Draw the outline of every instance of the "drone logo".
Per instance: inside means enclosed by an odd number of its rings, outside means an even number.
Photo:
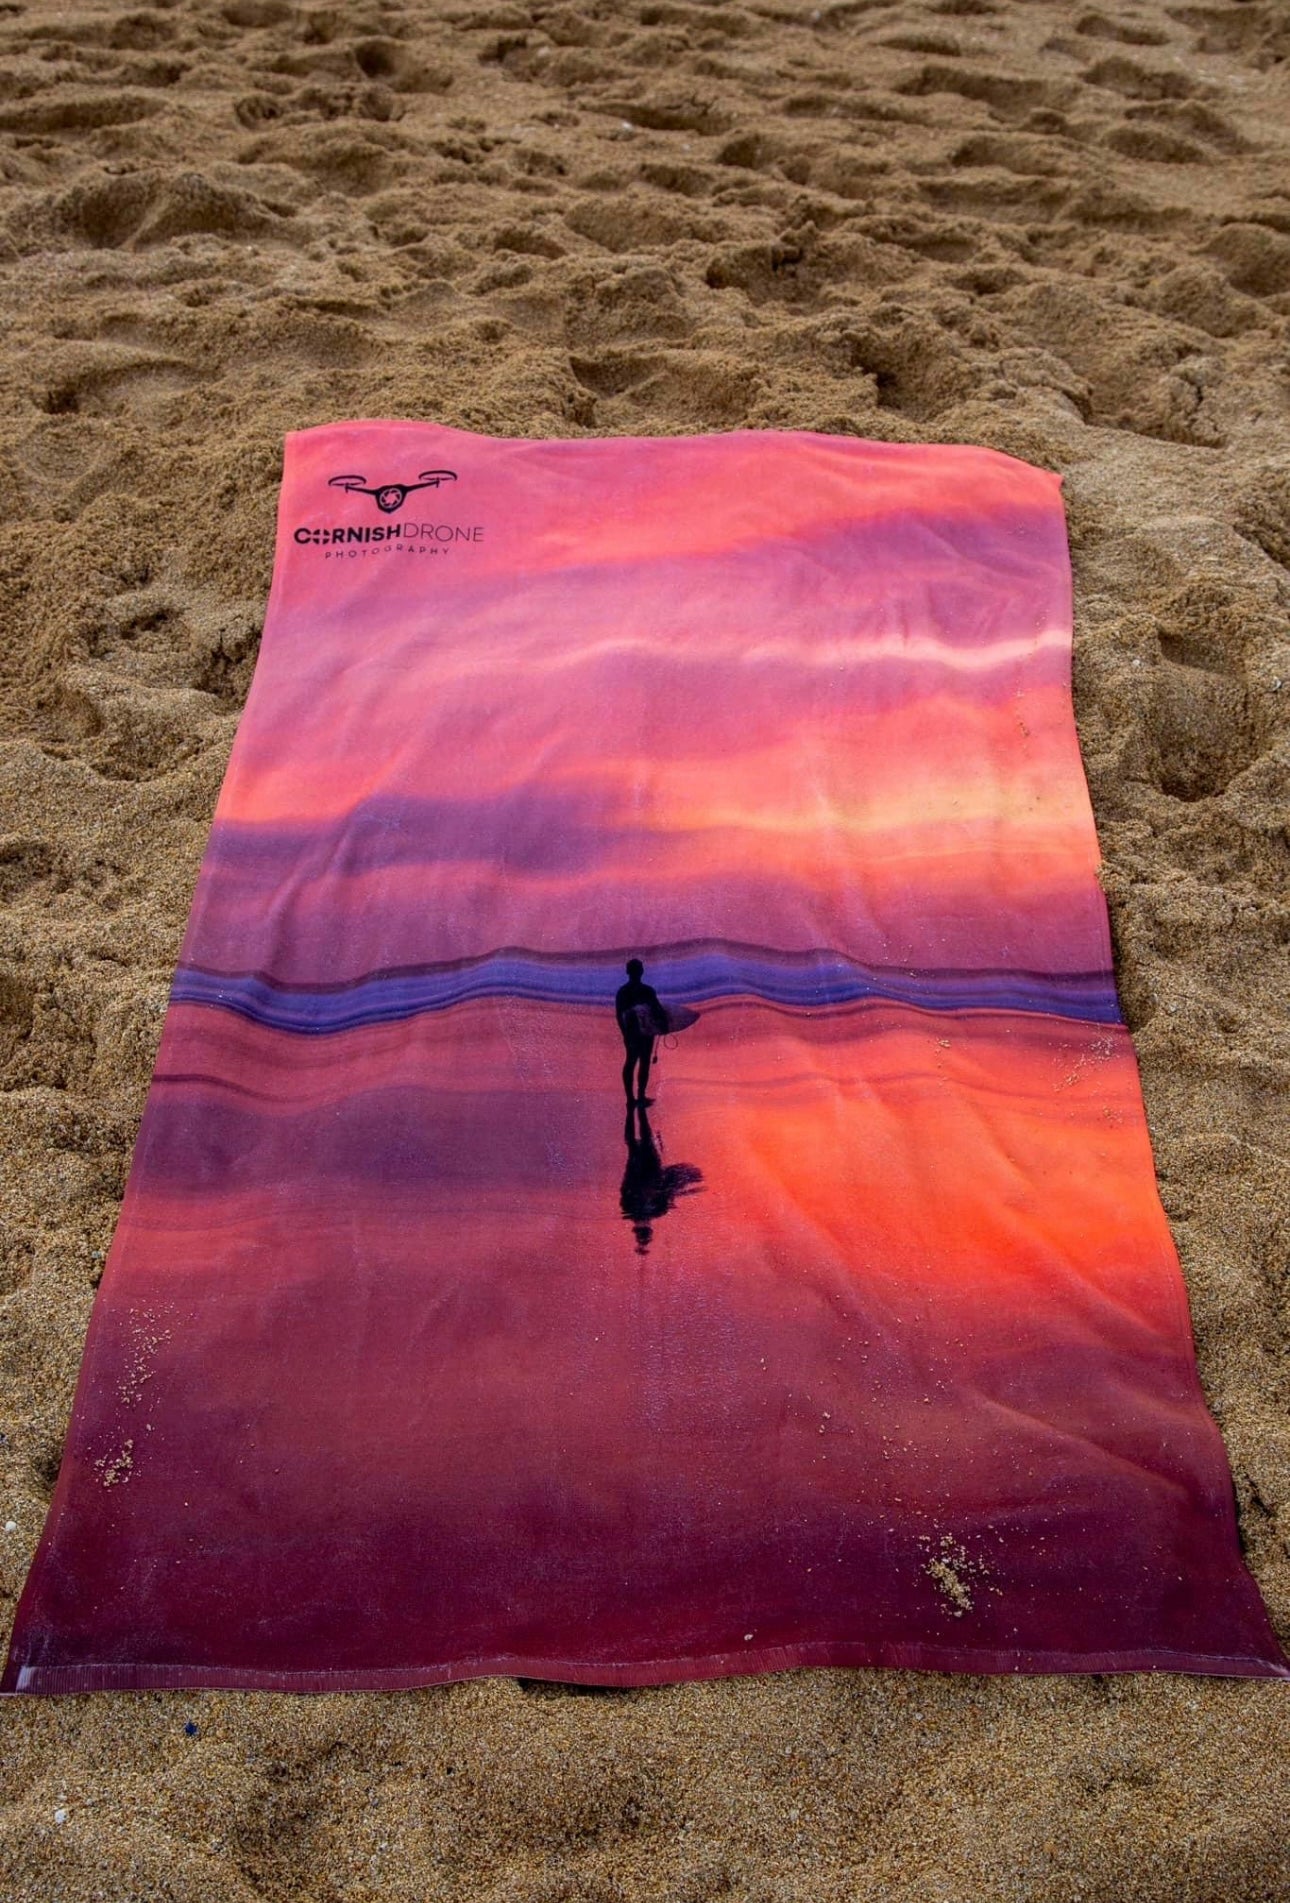
[[[361,475],[339,475],[329,479],[329,486],[369,496],[374,499],[379,510],[385,514],[393,514],[401,508],[411,493],[427,488],[436,488],[447,482],[457,480],[456,472],[445,469],[421,471],[417,481],[408,484],[390,483],[372,487],[367,485],[365,477]]]

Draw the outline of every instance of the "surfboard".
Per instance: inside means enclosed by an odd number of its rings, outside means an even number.
[[[664,1014],[666,1021],[666,1035],[686,1030],[698,1022],[700,1014],[690,1007],[679,1004],[664,1007]]]

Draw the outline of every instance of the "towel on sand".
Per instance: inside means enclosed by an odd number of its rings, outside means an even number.
[[[621,1685],[825,1664],[1041,1672],[1146,1669],[1287,1674],[1238,1546],[1227,1459],[1199,1388],[1180,1269],[1157,1194],[1135,1059],[1117,1004],[1094,830],[1072,719],[1070,574],[1058,478],[994,452],[770,432],[677,439],[506,441],[414,423],[365,422],[304,431],[288,439],[272,591],[259,662],[205,855],[117,1234],[96,1300],[64,1463],[19,1614],[3,1686],[27,1693],[158,1686],[399,1687],[493,1672]]]

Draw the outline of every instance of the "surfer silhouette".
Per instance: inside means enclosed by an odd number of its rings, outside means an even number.
[[[653,1101],[646,1094],[656,1038],[668,1025],[667,1015],[654,989],[643,982],[644,965],[639,958],[631,958],[626,963],[627,982],[618,989],[615,999],[615,1014],[627,1050],[622,1075],[628,1105],[635,1103],[646,1106]],[[638,1094],[633,1097],[633,1071],[638,1072],[639,1082]]]
[[[703,1185],[703,1172],[696,1166],[688,1164],[665,1165],[645,1108],[629,1104],[624,1135],[628,1154],[620,1191],[620,1208],[634,1230],[637,1256],[645,1256],[653,1238],[653,1225],[671,1210],[678,1196],[696,1192]]]

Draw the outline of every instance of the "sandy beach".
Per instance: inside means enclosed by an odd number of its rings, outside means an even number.
[[[1244,1550],[1284,1644],[1290,1641],[1290,1433],[1286,1428],[1290,682],[1290,24],[1277,4],[1105,5],[1043,0],[537,4],[196,0],[137,7],[0,3],[0,379],[0,1168],[0,1589],[6,1633],[54,1484],[87,1321],[117,1213],[197,870],[263,625],[284,432],[347,417],[419,417],[494,435],[668,434],[764,427],[991,446],[1063,474],[1076,579],[1075,708],[1105,866],[1121,996],[1140,1060],[1160,1183],[1187,1279],[1202,1379],[1232,1463]],[[120,1695],[9,1702],[0,1709],[0,1888],[17,1903],[360,1903],[710,1903],[1004,1903],[1268,1903],[1290,1895],[1290,1707],[1281,1684],[1157,1676],[1011,1679],[820,1671],[604,1694],[505,1679],[389,1696]]]

